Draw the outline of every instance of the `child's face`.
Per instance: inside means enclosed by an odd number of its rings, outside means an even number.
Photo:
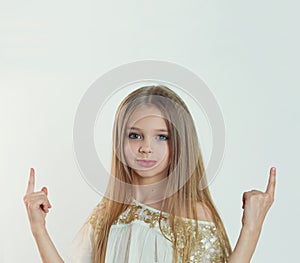
[[[170,158],[168,136],[169,138],[168,128],[161,112],[156,106],[141,106],[137,108],[131,116],[128,122],[124,144],[124,152],[126,161],[129,167],[131,167],[133,172],[133,177],[137,185],[138,184],[145,184],[154,183],[159,181],[167,176]]]

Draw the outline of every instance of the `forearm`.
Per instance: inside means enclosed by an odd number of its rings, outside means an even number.
[[[47,228],[43,228],[33,232],[33,235],[36,241],[38,248],[43,263],[64,263],[63,259],[61,258],[52,241],[46,229]]]
[[[229,259],[228,263],[249,263],[251,259],[257,244],[260,234],[261,231],[259,229],[255,230],[249,229],[242,227],[237,243]]]

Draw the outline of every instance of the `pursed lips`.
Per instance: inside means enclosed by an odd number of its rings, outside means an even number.
[[[156,164],[157,161],[153,160],[141,159],[137,159],[136,162],[140,165],[144,167],[150,167]]]

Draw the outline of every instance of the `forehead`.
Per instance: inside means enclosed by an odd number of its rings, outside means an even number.
[[[164,117],[162,113],[156,106],[155,106],[144,105],[137,107],[132,114],[129,119],[128,122],[129,125],[132,125],[139,122],[150,121],[148,120],[154,121],[158,124],[166,126]]]

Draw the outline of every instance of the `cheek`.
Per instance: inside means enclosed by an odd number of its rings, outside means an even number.
[[[159,146],[161,147],[157,147],[156,151],[157,155],[160,159],[168,159],[169,157],[169,149],[167,145],[162,146],[164,147]]]
[[[163,142],[159,142],[159,143],[157,146],[156,144],[155,151],[160,157],[167,157],[169,154],[169,148],[167,143]]]
[[[124,153],[126,161],[130,161],[134,155],[134,144],[130,143],[129,141],[125,141],[124,144]]]

